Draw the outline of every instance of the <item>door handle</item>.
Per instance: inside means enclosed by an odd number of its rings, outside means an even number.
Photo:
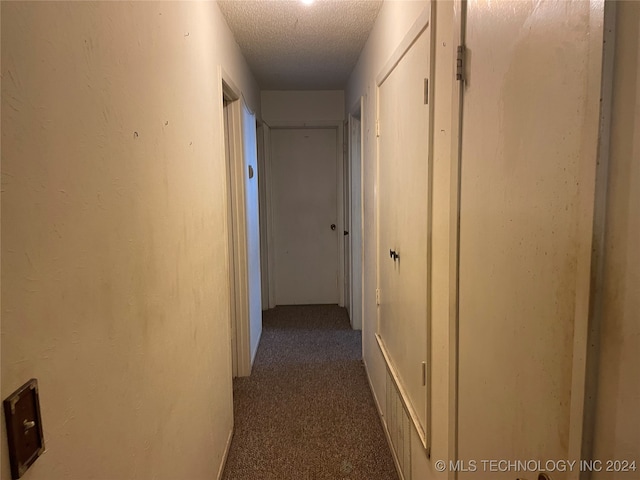
[[[350,234],[349,233],[349,232],[345,230],[343,235],[345,236]]]
[[[330,228],[334,231],[336,229],[336,225],[335,224],[331,224]]]
[[[390,249],[389,254],[390,252],[390,258],[394,260],[394,262],[399,259],[399,254],[395,251]]]

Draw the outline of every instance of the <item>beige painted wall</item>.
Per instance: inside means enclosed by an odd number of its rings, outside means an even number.
[[[376,78],[411,26],[429,2],[390,1],[383,3],[373,29],[350,77],[345,94],[345,103],[349,110],[363,95],[364,103],[361,119],[363,123],[363,221],[364,225],[363,242],[363,269],[364,273],[363,292],[363,355],[377,400],[383,411],[385,398],[385,364],[375,338],[377,319],[377,310],[375,297],[377,272],[376,225],[376,155],[377,143],[375,133],[376,111]]]
[[[2,3],[2,398],[33,376],[39,379],[44,429],[47,450],[26,475],[25,479],[215,479],[233,423],[229,339],[224,153],[218,65],[239,85],[252,110],[259,110],[257,87],[215,3],[170,2]],[[9,478],[4,426],[2,421],[2,478]]]
[[[601,460],[635,460],[638,470],[619,474],[602,472],[594,475],[593,479],[640,479],[640,357],[640,203],[640,92],[640,3],[631,1],[617,2],[616,52],[614,71],[614,84],[605,245],[604,296],[601,330],[600,365],[593,458]]]
[[[432,348],[432,404],[431,459],[448,459],[449,442],[448,425],[449,325],[448,321],[449,309],[449,215],[451,131],[451,95],[453,83],[453,55],[456,46],[452,40],[453,2],[441,2],[435,6],[433,21],[435,32],[434,60],[436,71],[432,79],[435,90],[432,100],[434,111],[434,131],[439,133],[434,136],[433,191],[433,228],[432,237],[433,259]],[[376,22],[347,86],[345,103],[348,111],[363,95],[364,105],[362,118],[364,137],[363,166],[364,240],[363,335],[363,354],[376,399],[383,412],[385,408],[385,365],[375,338],[377,319],[376,292],[376,184],[376,139],[375,132],[376,110],[376,78],[423,10],[431,7],[428,1],[388,1],[383,4]],[[412,434],[412,479],[446,478],[447,473],[437,473],[421,446],[419,438],[415,430]],[[436,289],[436,282],[443,287]]]
[[[640,243],[638,219],[638,171],[636,159],[640,134],[638,128],[638,102],[631,100],[638,96],[638,17],[639,4],[631,2],[618,2],[619,17],[625,20],[618,26],[617,71],[614,102],[613,137],[608,207],[605,309],[602,337],[600,384],[594,458],[640,460],[637,406],[639,397],[638,298],[631,293],[638,290],[640,263],[636,246]],[[448,391],[449,361],[449,310],[452,298],[448,289],[452,279],[450,267],[455,215],[450,206],[456,191],[452,153],[452,98],[453,57],[457,43],[453,38],[453,2],[437,2],[435,10],[435,55],[433,224],[432,385],[432,461],[413,449],[413,478],[444,478],[448,473],[435,473],[431,462],[448,458],[453,439],[448,433],[451,420]],[[364,96],[364,238],[364,312],[363,339],[364,357],[377,400],[384,409],[384,363],[374,337],[377,316],[375,301],[376,275],[376,230],[375,205],[376,197],[375,78],[426,3],[397,1],[384,3],[372,33],[348,84],[345,101],[348,112],[360,96]],[[481,75],[482,66],[474,64],[474,75]],[[413,444],[418,445],[418,438],[414,433]],[[639,478],[626,472],[628,478]]]
[[[263,120],[269,124],[276,124],[284,122],[300,123],[309,122],[333,122],[345,120],[344,107],[344,92],[336,90],[327,90],[325,91],[262,91],[261,96]]]
[[[589,285],[600,88],[603,15],[595,3],[554,1],[540,3],[479,1],[468,4],[466,42],[472,56],[464,102],[460,206],[458,451],[462,459],[578,459],[580,454],[584,373],[582,359],[585,351],[589,298]],[[458,478],[493,479],[514,478],[514,472],[482,472],[462,474]],[[554,472],[553,479],[577,478],[577,473]]]

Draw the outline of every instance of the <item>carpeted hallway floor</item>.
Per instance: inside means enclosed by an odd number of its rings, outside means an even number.
[[[398,479],[361,360],[361,332],[351,330],[346,311],[336,306],[284,306],[264,313],[262,338],[257,353],[252,376],[234,380],[234,406],[235,432],[223,477],[227,480],[312,480],[324,479],[381,480]]]

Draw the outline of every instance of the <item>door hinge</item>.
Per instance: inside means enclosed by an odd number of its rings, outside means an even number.
[[[376,137],[380,137],[380,124],[379,120],[376,120]]]
[[[428,78],[425,78],[424,81],[424,103],[425,105],[428,104],[429,99],[429,95],[428,86],[429,82]]]
[[[425,386],[426,386],[426,362],[422,362],[422,385]]]
[[[378,289],[376,289],[376,305],[379,306],[380,304],[380,290]]]
[[[465,57],[466,49],[464,45],[457,46],[456,70],[456,80],[463,81],[463,83],[466,79],[466,72]]]
[[[348,151],[348,145],[347,143],[343,143],[343,153],[347,153]]]

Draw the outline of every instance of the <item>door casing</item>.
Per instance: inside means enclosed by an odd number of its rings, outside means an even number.
[[[225,195],[226,209],[227,248],[226,255],[229,273],[229,286],[230,314],[229,325],[231,349],[231,369],[233,377],[250,375],[252,363],[250,341],[248,282],[247,262],[246,217],[244,198],[244,183],[242,121],[242,100],[241,91],[222,67],[218,67],[218,82],[221,87],[222,95],[221,124],[227,126],[222,153],[227,160],[225,173],[227,178]]]

